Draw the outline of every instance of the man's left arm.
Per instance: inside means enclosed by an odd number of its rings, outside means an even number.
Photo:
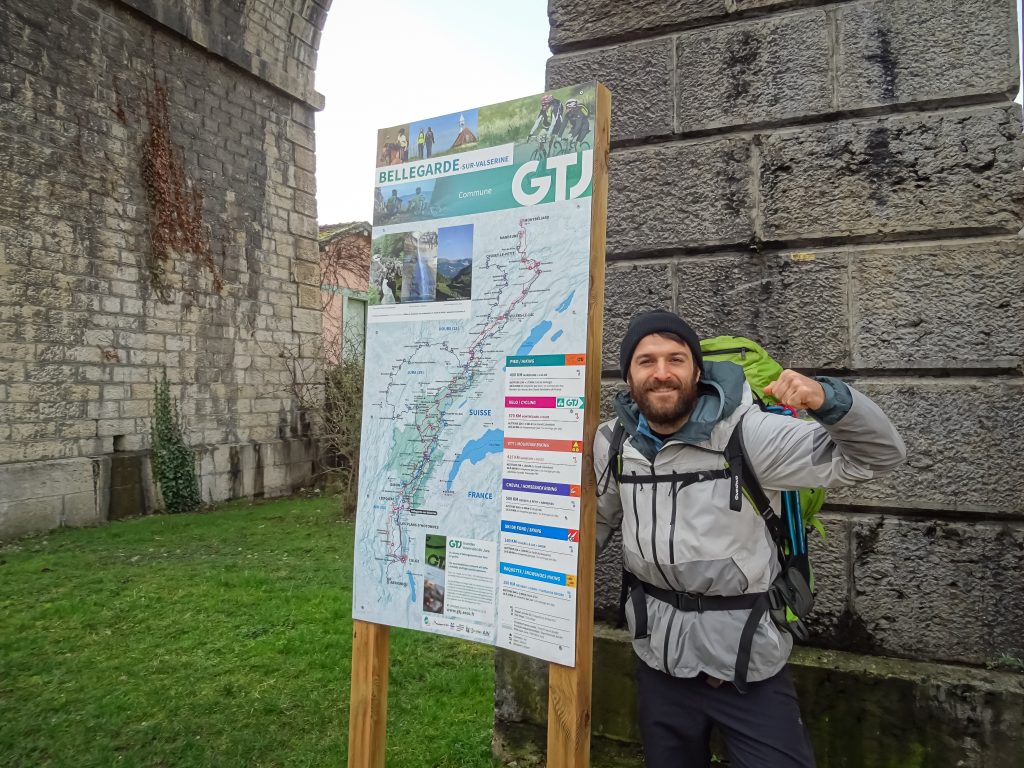
[[[787,369],[779,378],[765,389],[766,393],[795,408],[807,410],[814,422],[752,411],[743,420],[743,436],[747,456],[763,487],[779,490],[807,487],[839,487],[869,480],[893,469],[906,460],[906,446],[892,422],[870,398],[836,379],[830,377],[810,378]]]

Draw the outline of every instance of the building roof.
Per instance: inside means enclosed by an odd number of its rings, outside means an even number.
[[[372,228],[369,222],[365,221],[356,221],[354,222],[340,223],[320,226],[318,238],[320,247],[322,247],[332,240],[338,237],[351,234],[362,234],[367,236],[371,236]]]

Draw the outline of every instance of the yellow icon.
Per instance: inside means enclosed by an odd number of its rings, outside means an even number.
[[[574,588],[577,586],[577,579],[576,575],[571,574],[567,574],[566,579],[566,586]]]

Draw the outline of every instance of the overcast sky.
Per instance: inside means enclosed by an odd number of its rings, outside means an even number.
[[[511,2],[468,2],[464,0],[371,0],[367,2],[336,3],[327,20],[319,52],[316,87],[326,98],[326,108],[317,115],[316,130],[319,222],[323,225],[372,218],[372,182],[377,129],[520,97],[543,90],[548,35],[547,0],[515,0]],[[1021,14],[1018,0],[1018,29]]]
[[[316,118],[318,208],[321,225],[372,218],[374,160],[377,129],[503,101],[542,91],[548,50],[547,0],[515,0],[511,2],[468,2],[464,0],[372,0],[368,2],[336,2],[328,16],[318,55],[316,89],[326,97],[326,107]]]

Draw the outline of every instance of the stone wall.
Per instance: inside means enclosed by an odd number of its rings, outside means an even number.
[[[613,93],[604,361],[604,413],[619,386],[617,344],[634,311],[665,306],[690,319],[702,335],[751,335],[790,368],[840,375],[875,399],[895,420],[909,447],[909,463],[880,481],[829,494],[825,517],[828,539],[811,542],[819,589],[812,644],[868,654],[982,666],[1024,659],[1024,410],[1024,185],[1020,106],[1012,103],[1020,78],[1014,0],[850,0],[832,3],[784,0],[586,0],[552,0],[548,87],[599,78]],[[1013,739],[1011,752],[991,751],[1000,737],[980,739],[972,732],[926,748],[954,756],[965,765],[1003,765],[1007,754],[1024,761],[1024,746]],[[962,703],[964,714],[1011,731],[1024,725],[1018,688],[1011,700],[980,694]],[[608,621],[616,610],[620,582],[618,541],[598,562],[597,617]],[[517,681],[498,666],[499,734],[516,732]],[[595,733],[601,735],[599,684],[609,672],[595,661]],[[825,765],[890,765],[881,761],[847,762],[818,752]],[[991,709],[1007,705],[1014,716],[1001,721]],[[871,656],[853,664],[870,677]],[[811,697],[817,683],[803,682],[802,693]]]
[[[306,437],[286,387],[291,377],[282,349],[302,359],[320,331],[313,127],[322,99],[312,88],[315,53],[328,2],[241,0],[201,4],[144,0],[42,0],[0,5],[0,319],[0,537],[14,514],[20,522],[10,532],[51,527],[56,517],[41,507],[33,524],[8,492],[34,465],[38,499],[56,496],[45,489],[50,460],[68,460],[89,476],[98,457],[145,448],[155,384],[165,369],[184,412],[191,440],[208,455],[232,445],[270,445]],[[201,228],[224,287],[217,293],[211,269],[190,253],[172,252],[168,302],[160,301],[152,283],[153,200],[144,181],[146,149],[154,124],[150,109],[160,101],[160,87],[166,92],[171,142],[187,188],[202,189]],[[224,499],[225,483],[204,482],[206,500]],[[83,518],[65,514],[59,521],[68,525]],[[91,482],[72,492],[85,494]]]

